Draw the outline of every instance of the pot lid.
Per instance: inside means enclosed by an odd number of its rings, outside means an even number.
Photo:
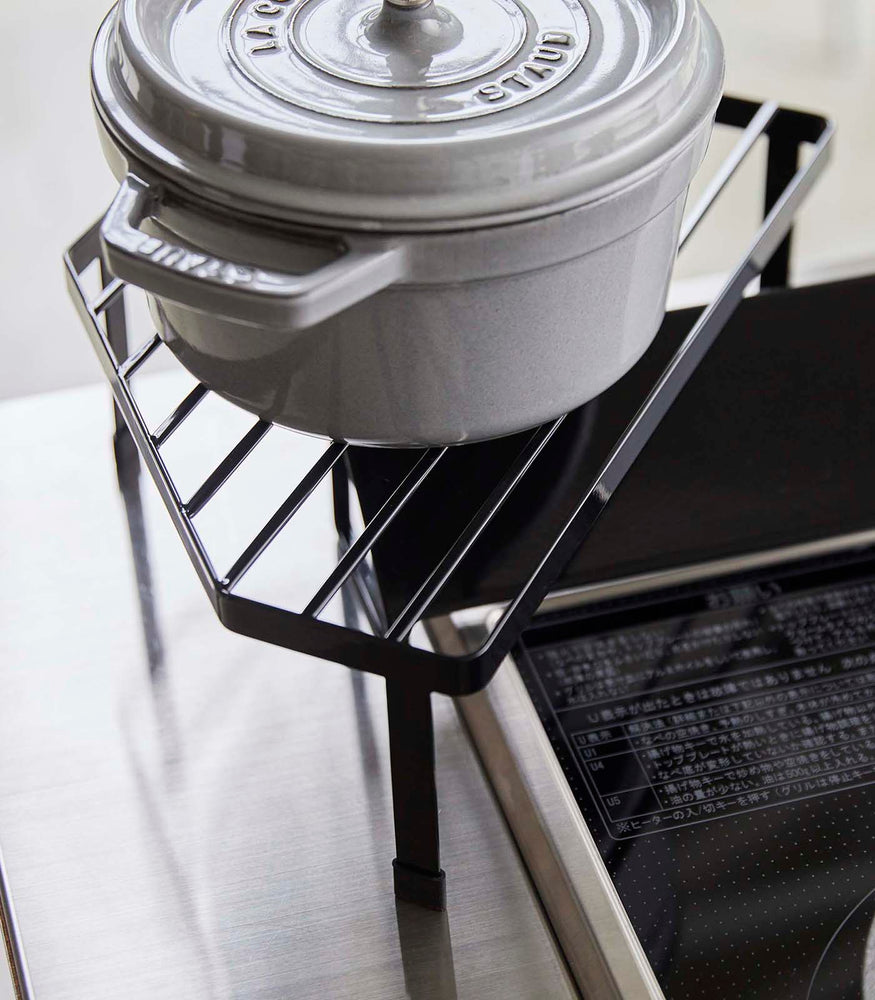
[[[714,27],[692,0],[207,0],[121,0],[102,26],[93,55],[95,105],[110,136],[130,158],[203,197],[278,218],[377,229],[477,226],[551,211],[611,192],[691,140],[716,107],[722,80],[722,51]]]

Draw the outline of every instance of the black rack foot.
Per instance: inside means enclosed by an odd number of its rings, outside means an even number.
[[[396,898],[435,910],[443,910],[445,906],[445,874],[440,865],[439,824],[435,769],[434,736],[430,692],[421,690],[412,690],[401,682],[387,681],[387,701],[396,845],[396,857],[393,862],[394,885]]]
[[[394,888],[396,899],[438,911],[443,911],[446,907],[446,874],[442,869],[436,874],[401,862],[396,857],[393,862]]]

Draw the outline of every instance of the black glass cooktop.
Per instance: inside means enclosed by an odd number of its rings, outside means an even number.
[[[871,551],[612,602],[541,618],[525,635],[515,660],[580,807],[668,1000],[720,997],[860,1000],[864,994],[867,943],[875,912],[875,554]]]

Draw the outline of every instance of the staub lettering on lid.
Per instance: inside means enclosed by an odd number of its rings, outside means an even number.
[[[247,41],[251,43],[247,54],[252,55],[262,52],[277,51],[280,47],[277,36],[276,25],[268,23],[251,25],[244,30],[244,35]],[[297,0],[260,0],[251,6],[252,15],[260,19],[272,19],[277,17],[294,4]]]
[[[569,32],[543,31],[537,37],[537,44],[526,60],[521,63],[512,71],[504,74],[495,81],[482,85],[476,92],[480,99],[490,103],[508,100],[521,92],[537,87],[550,78],[556,71],[556,65],[567,61],[576,46],[576,39]]]
[[[545,94],[576,70],[590,44],[590,25],[585,9],[577,0],[527,0],[527,15],[523,17],[515,0],[468,0],[469,5],[493,4],[494,14],[506,28],[506,51],[499,46],[498,57],[489,44],[484,43],[482,60],[448,70],[446,80],[439,75],[439,53],[421,67],[421,79],[395,79],[410,60],[397,59],[370,44],[367,33],[381,6],[375,0],[350,7],[357,19],[349,22],[345,44],[354,55],[361,49],[364,68],[335,59],[335,31],[326,33],[318,11],[338,0],[237,0],[225,22],[225,42],[230,60],[260,90],[275,100],[338,118],[389,123],[411,123],[451,121],[499,113]]]

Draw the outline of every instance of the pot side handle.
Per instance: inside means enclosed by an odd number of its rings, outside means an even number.
[[[218,258],[150,236],[139,227],[153,212],[158,199],[155,190],[131,173],[123,181],[99,228],[101,245],[109,270],[118,278],[159,296],[196,310],[253,325],[261,325],[295,331],[315,325],[397,281],[404,274],[405,256],[403,244],[372,251],[348,249],[337,259],[304,275],[293,275]]]

